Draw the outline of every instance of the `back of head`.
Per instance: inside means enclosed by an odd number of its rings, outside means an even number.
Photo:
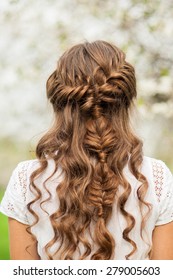
[[[132,214],[125,211],[125,205],[131,191],[131,186],[123,174],[124,167],[127,163],[132,173],[141,183],[138,193],[140,205],[145,204],[144,197],[148,187],[145,177],[138,171],[142,161],[142,143],[132,132],[129,123],[129,111],[136,95],[136,83],[134,69],[125,59],[125,54],[117,47],[104,41],[94,41],[96,42],[79,44],[66,51],[59,59],[56,69],[49,78],[47,82],[47,96],[53,106],[55,114],[55,121],[53,126],[42,138],[38,144],[36,153],[41,163],[41,169],[34,173],[31,179],[33,187],[37,190],[34,180],[37,175],[45,170],[47,162],[46,154],[54,159],[56,167],[54,173],[60,165],[64,174],[64,180],[57,187],[60,204],[59,211],[50,217],[55,236],[53,240],[47,244],[46,248],[49,259],[53,258],[48,249],[56,242],[61,239],[61,244],[55,255],[61,259],[72,259],[81,242],[85,249],[79,259],[84,259],[89,256],[93,259],[112,259],[116,242],[107,228],[107,223],[111,217],[113,204],[115,201],[128,224],[123,233],[123,238],[132,245],[133,249],[125,258],[129,258],[137,249],[135,242],[129,238],[129,232],[135,227],[135,220]],[[85,233],[89,231],[93,242],[97,244],[98,248],[94,253],[92,249],[92,245]],[[116,196],[120,184],[124,190],[120,197]],[[94,223],[94,233],[90,233],[90,225]],[[141,227],[143,227],[145,217],[142,217]]]
[[[97,118],[99,113],[109,114],[110,107],[117,112],[118,109],[125,108],[127,109],[130,106],[131,102],[136,95],[136,84],[134,70],[132,66],[125,61],[125,54],[118,48],[104,41],[97,41],[92,43],[87,42],[73,47],[69,50],[65,52],[63,56],[59,59],[57,69],[50,77],[47,83],[47,95],[53,105],[55,111],[64,108],[68,102],[77,102],[83,114],[85,113],[89,115]],[[96,108],[100,109],[97,112]]]

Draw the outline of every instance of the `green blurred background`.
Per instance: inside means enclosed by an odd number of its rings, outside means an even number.
[[[0,221],[1,229],[1,234],[0,247],[1,245],[0,254],[0,260],[8,260],[10,256],[9,255],[9,250],[8,233],[8,224],[7,217],[3,215],[0,212],[0,219],[1,223]],[[0,193],[0,201],[2,197],[3,196],[3,192],[1,188]]]
[[[52,112],[47,103],[45,91],[45,84],[48,77],[55,68],[57,59],[64,50],[75,44],[86,40],[90,41],[101,39],[112,42],[125,51],[127,55],[127,60],[135,66],[136,71],[138,94],[138,111],[134,116],[135,127],[144,142],[144,151],[146,155],[163,160],[173,172],[173,158],[172,154],[173,140],[173,66],[172,48],[173,44],[173,23],[172,19],[173,9],[173,0],[155,0],[151,1],[147,0],[138,1],[134,0],[94,0],[47,0],[39,1],[8,0],[0,2],[0,33],[4,35],[0,43],[0,156],[0,201],[4,192],[12,171],[20,161],[34,158],[34,150],[38,139],[47,129],[52,121]],[[0,213],[0,259],[9,259],[7,218]]]

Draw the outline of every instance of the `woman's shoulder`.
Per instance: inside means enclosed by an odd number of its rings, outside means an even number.
[[[159,159],[154,158],[146,156],[144,156],[143,159],[143,163],[142,168],[145,173],[149,172],[150,171],[155,182],[162,181],[163,184],[167,182],[170,179],[172,179],[172,173],[171,171],[165,162]]]
[[[150,176],[152,183],[152,184],[154,187],[155,192],[157,199],[158,202],[164,201],[166,196],[168,198],[171,193],[171,197],[173,193],[173,176],[171,171],[165,162],[159,159],[148,157],[145,156],[143,162],[143,169],[145,172],[146,178],[148,173],[149,175],[149,169],[151,176]]]
[[[14,169],[12,173],[0,205],[0,211],[9,217],[13,218],[25,224],[28,224],[26,212],[27,214],[27,195],[29,188],[28,189],[29,183],[29,179],[30,175],[33,171],[39,167],[39,160],[35,159],[34,160],[20,161]]]
[[[23,190],[26,191],[27,187],[28,183],[29,185],[30,176],[34,170],[35,170],[40,167],[40,163],[38,159],[34,159],[30,160],[27,160],[19,162],[16,166],[13,171],[8,185],[12,185],[17,186],[16,188],[19,192],[19,190]]]
[[[152,157],[144,156],[143,159],[142,168],[142,172],[148,174],[153,175],[151,176],[155,179],[157,179],[159,175],[159,179],[160,178],[164,180],[166,179],[168,175],[171,176],[172,174],[169,168],[165,162],[159,159],[154,158]]]
[[[19,162],[14,170],[20,171],[24,170],[22,171],[27,171],[31,169],[35,169],[39,167],[40,165],[40,163],[38,159],[30,159],[32,160],[27,160]]]
[[[147,156],[143,156],[143,163],[144,165],[148,165],[153,166],[154,165],[161,166],[165,168],[166,166],[165,162],[160,159],[155,158]]]

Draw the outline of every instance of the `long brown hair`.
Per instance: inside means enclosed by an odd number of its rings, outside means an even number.
[[[47,96],[54,109],[55,119],[53,126],[40,140],[36,149],[36,155],[40,162],[40,168],[33,172],[31,178],[31,186],[37,194],[34,200],[28,204],[28,209],[36,218],[34,225],[39,221],[38,215],[32,210],[32,205],[41,198],[42,192],[35,182],[36,178],[46,170],[48,156],[55,161],[55,170],[51,171],[53,176],[61,166],[64,178],[58,185],[56,189],[60,205],[58,210],[49,217],[54,233],[54,237],[45,247],[49,259],[55,259],[57,255],[59,259],[72,259],[80,244],[84,246],[84,253],[80,255],[80,259],[86,259],[89,255],[91,259],[111,259],[116,249],[116,241],[107,228],[112,213],[113,203],[117,204],[119,210],[126,220],[126,227],[122,234],[123,239],[131,244],[132,249],[126,257],[127,260],[138,249],[135,241],[130,238],[129,233],[135,226],[135,219],[132,214],[126,211],[125,206],[132,189],[123,172],[124,167],[128,164],[130,171],[141,184],[137,191],[138,200],[141,211],[141,237],[147,216],[150,211],[150,204],[144,200],[148,187],[148,183],[145,177],[139,172],[143,159],[142,150],[142,142],[134,134],[129,123],[129,113],[136,95],[136,82],[134,68],[125,59],[125,54],[117,47],[104,41],[96,41],[91,43],[87,42],[75,46],[65,52],[59,59],[56,70],[52,73],[47,82]],[[50,253],[50,249],[58,240],[59,246],[54,256]],[[143,205],[148,208],[147,214],[142,214]],[[118,196],[118,191],[120,184],[123,188],[122,194]],[[97,246],[97,250],[93,252],[92,247],[93,241]],[[91,224],[95,225],[92,233]],[[86,231],[91,238],[87,238]]]

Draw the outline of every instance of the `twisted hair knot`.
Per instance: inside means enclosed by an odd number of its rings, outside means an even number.
[[[110,77],[105,83],[101,85],[95,84],[93,85],[87,84],[75,86],[66,85],[56,81],[48,92],[48,97],[56,110],[59,109],[63,109],[67,104],[72,103],[77,103],[79,107],[81,112],[88,113],[94,117],[97,118],[102,115],[102,111],[106,111],[107,106],[109,105],[113,106],[117,108],[122,104],[122,100],[124,99],[127,106],[129,106],[131,98],[130,93],[128,87],[124,81],[119,81],[116,76],[114,77]]]
[[[105,163],[106,161],[106,153],[102,151],[99,153],[98,154],[100,162]]]

